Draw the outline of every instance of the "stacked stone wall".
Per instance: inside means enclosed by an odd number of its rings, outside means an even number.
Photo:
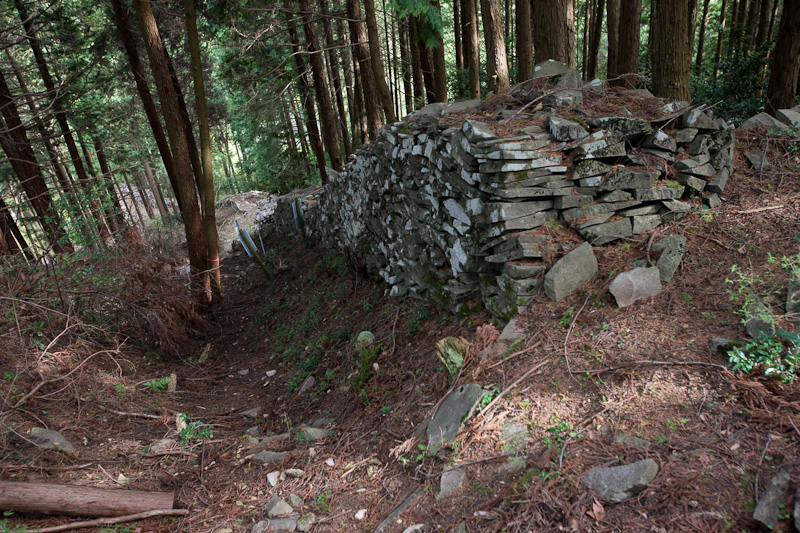
[[[456,312],[480,301],[494,314],[508,319],[542,289],[544,275],[557,259],[581,243],[579,238],[563,238],[569,227],[594,247],[646,233],[665,223],[685,216],[692,208],[712,208],[719,204],[732,169],[734,139],[733,126],[703,107],[677,103],[666,106],[661,117],[650,121],[630,116],[587,116],[561,109],[538,113],[541,125],[522,128],[512,136],[498,137],[487,124],[466,118],[459,128],[440,118],[450,110],[440,104],[425,108],[405,121],[383,127],[374,142],[357,153],[341,174],[325,187],[299,191],[279,198],[272,225],[282,232],[297,231],[292,205],[300,197],[307,240],[313,243],[344,250],[362,259],[368,269],[388,284],[391,295],[427,298]]]

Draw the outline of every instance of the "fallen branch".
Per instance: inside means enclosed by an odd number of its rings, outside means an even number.
[[[125,412],[112,409],[107,407],[100,404],[96,404],[96,408],[97,407],[103,410],[117,415],[124,416],[152,419],[160,420],[164,418],[164,416],[154,415],[145,413]]]
[[[108,518],[104,518],[55,526],[39,529],[29,530],[30,533],[53,533],[75,529],[99,526],[110,524],[115,524],[145,519],[157,516],[184,516],[189,514],[189,511],[185,509],[162,509],[158,510],[153,510],[124,516]]]
[[[425,477],[429,478],[441,475],[449,471],[455,470],[465,466],[469,466],[471,465],[478,464],[495,460],[518,455],[518,452],[510,452],[498,455],[475,460],[463,463],[458,464],[444,469],[440,472],[436,472],[431,474],[426,474]]]
[[[784,207],[784,205],[778,205],[774,206],[770,206],[759,208],[755,208],[747,210],[741,211],[734,211],[734,214],[749,214],[761,212],[771,210],[780,209]]]

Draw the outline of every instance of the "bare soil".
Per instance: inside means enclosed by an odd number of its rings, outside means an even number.
[[[423,493],[385,531],[400,531],[419,522],[430,530],[453,531],[462,520],[471,531],[756,531],[751,511],[778,469],[793,466],[792,495],[798,484],[797,458],[800,453],[800,385],[728,370],[707,345],[712,336],[745,337],[737,294],[742,287],[762,295],[777,311],[785,300],[788,275],[778,259],[798,254],[800,188],[798,156],[786,141],[739,132],[736,168],[721,207],[709,212],[698,207],[680,221],[656,229],[657,235],[682,234],[688,238],[683,264],[662,294],[620,310],[606,289],[614,275],[648,254],[651,234],[595,249],[601,271],[589,287],[557,304],[538,295],[518,319],[528,334],[515,348],[482,357],[475,355],[496,333],[486,312],[453,317],[419,301],[393,299],[340,255],[304,245],[291,236],[273,236],[265,243],[281,266],[271,281],[240,251],[223,261],[225,304],[202,317],[185,296],[184,281],[163,255],[145,255],[132,239],[112,270],[128,279],[132,295],[119,298],[92,296],[95,307],[128,322],[93,326],[89,316],[43,310],[55,299],[53,285],[20,270],[4,276],[2,304],[6,319],[0,338],[2,441],[0,479],[175,492],[177,506],[190,510],[186,517],[156,518],[110,527],[104,531],[247,531],[266,516],[266,502],[275,494],[300,496],[318,521],[312,531],[371,531],[404,499],[421,488]],[[499,400],[469,421],[443,459],[428,458],[413,434],[448,389],[434,345],[446,336],[462,336],[474,343],[459,381],[495,385],[504,393]],[[628,463],[648,456],[659,464],[659,474],[639,497],[617,504],[604,503],[579,481],[590,468]],[[244,432],[255,425],[263,436],[280,434],[318,417],[327,417],[334,436],[313,443],[292,438],[273,441],[267,449],[289,452],[283,463],[261,467],[246,460],[255,450]],[[509,445],[501,439],[501,424],[519,420],[529,431],[524,469],[513,474],[503,469]],[[76,454],[40,450],[25,438],[33,425],[57,429],[76,445]],[[153,454],[147,447],[161,438],[175,438],[178,412],[211,430]],[[353,340],[363,330],[371,330],[382,347],[374,360],[360,370]],[[437,503],[441,470],[460,465],[466,473],[462,490]],[[24,525],[33,530],[78,519],[14,514],[5,526]],[[773,170],[754,171],[740,153],[766,148]],[[648,450],[612,442],[612,436],[622,431],[651,441]],[[268,472],[298,467],[304,474],[268,486]],[[157,380],[176,374],[177,391],[168,393]],[[317,382],[300,396],[297,389],[310,374]],[[559,447],[546,447],[546,438],[562,438]],[[790,531],[793,527],[784,519],[774,530]],[[359,508],[368,510],[362,522],[353,518]],[[258,407],[255,420],[239,414]],[[744,281],[730,271],[735,264],[745,276]]]

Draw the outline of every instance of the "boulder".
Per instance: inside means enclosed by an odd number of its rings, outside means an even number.
[[[786,503],[791,476],[794,470],[794,467],[784,467],[772,478],[766,491],[760,499],[753,514],[754,519],[771,530],[777,523],[782,513]]]
[[[267,508],[267,513],[270,518],[285,516],[290,514],[295,510],[290,505],[276,494],[271,497],[266,506]]]
[[[576,141],[587,137],[589,134],[582,126],[577,123],[555,115],[551,115],[548,120],[548,124],[549,130],[556,140],[561,141]]]
[[[655,243],[650,249],[654,251],[662,251],[656,265],[659,271],[661,281],[666,283],[670,282],[682,260],[684,253],[686,241],[686,237],[681,235],[669,235]]]
[[[532,79],[556,76],[564,74],[571,69],[566,64],[559,61],[550,59],[546,61],[539,63],[534,66]]]
[[[739,126],[740,129],[757,128],[772,128],[785,129],[788,125],[765,113],[762,112],[748,119]]]
[[[589,243],[584,243],[561,258],[548,272],[545,277],[544,286],[545,293],[552,300],[558,302],[593,279],[598,270],[597,260]]]
[[[793,109],[781,109],[776,112],[776,119],[781,122],[794,127],[800,127],[800,112]]]
[[[636,496],[652,482],[658,472],[658,465],[654,460],[649,458],[644,460],[617,467],[599,468],[591,470],[582,476],[581,480],[587,485],[598,492],[605,501],[612,502],[620,502]]]
[[[660,293],[662,289],[659,270],[656,268],[648,268],[638,267],[626,272],[619,274],[612,282],[609,287],[609,291],[614,296],[619,307],[626,307],[641,299],[652,297]]]
[[[443,446],[455,438],[462,424],[471,416],[480,400],[488,391],[478,384],[465,384],[457,387],[446,397],[429,423],[427,430],[427,453],[431,456],[437,455]]]
[[[457,468],[452,468],[442,472],[440,483],[440,490],[436,497],[437,502],[453,494],[461,488],[465,474],[464,470]]]
[[[63,436],[60,432],[39,427],[34,427],[29,430],[28,435],[30,439],[39,447],[45,449],[53,449],[65,452],[74,452],[75,449],[72,443]]]

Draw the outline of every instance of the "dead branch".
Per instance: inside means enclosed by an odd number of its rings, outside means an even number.
[[[157,516],[184,516],[189,514],[189,511],[185,509],[163,509],[161,510],[153,510],[140,513],[117,517],[109,518],[104,518],[55,526],[33,530],[28,530],[32,533],[52,533],[74,529],[92,527],[110,524],[115,524],[145,519]]]

